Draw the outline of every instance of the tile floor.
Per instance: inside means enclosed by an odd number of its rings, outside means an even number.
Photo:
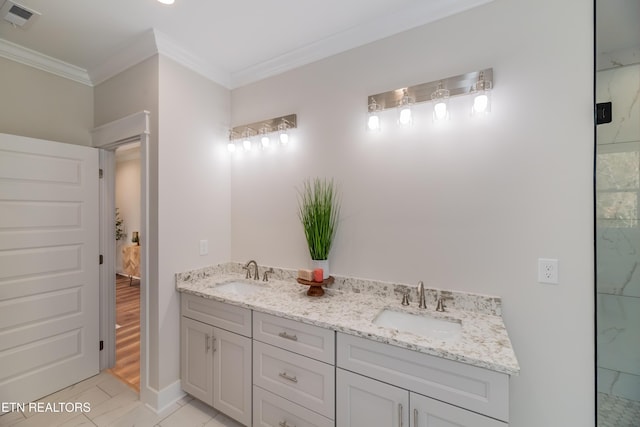
[[[83,413],[52,413],[10,412],[0,416],[0,426],[31,427],[77,427],[81,426],[148,427],[242,427],[238,423],[212,408],[188,396],[182,399],[161,414],[156,414],[144,405],[138,398],[138,393],[109,373],[103,372],[93,377],[43,398],[39,401],[46,402],[89,402],[91,411]]]
[[[598,427],[636,427],[640,426],[640,402],[630,400],[602,393],[598,393]]]

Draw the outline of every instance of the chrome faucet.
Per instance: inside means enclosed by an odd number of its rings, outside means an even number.
[[[247,270],[246,277],[244,278],[249,279],[253,278],[255,280],[259,280],[259,272],[257,263],[255,260],[251,260],[247,262],[243,268],[243,269]],[[252,277],[251,272],[251,267],[250,269],[251,264],[253,264],[255,268],[254,269],[255,273]]]
[[[439,297],[437,301],[436,311],[439,312],[445,312],[447,306],[446,306],[442,297]]]
[[[426,309],[426,302],[424,290],[424,285],[422,281],[419,281],[418,284],[418,290],[417,288],[418,294],[419,308]]]
[[[263,281],[266,282],[269,280],[269,274],[273,274],[274,272],[273,267],[270,267],[268,270],[264,271],[263,276]]]

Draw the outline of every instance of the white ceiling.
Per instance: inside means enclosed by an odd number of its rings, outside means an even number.
[[[43,14],[27,29],[15,28],[8,22],[0,19],[0,42],[4,42],[7,57],[19,56],[15,51],[23,47],[33,51],[31,57],[42,54],[77,68],[78,80],[86,73],[88,84],[96,84],[113,74],[163,49],[175,58],[228,87],[235,87],[356,47],[488,2],[493,0],[177,0],[171,7],[152,0],[16,0],[20,4]],[[155,41],[155,52],[149,52],[150,47]]]

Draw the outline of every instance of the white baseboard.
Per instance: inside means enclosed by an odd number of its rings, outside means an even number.
[[[159,391],[149,387],[141,388],[140,399],[148,407],[157,414],[161,414],[186,395],[186,394],[181,388],[181,381],[177,379],[177,381]]]

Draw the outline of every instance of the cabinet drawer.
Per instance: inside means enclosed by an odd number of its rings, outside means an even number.
[[[247,337],[251,338],[251,310],[244,308],[193,295],[181,293],[181,314],[185,316]]]
[[[288,351],[254,340],[253,355],[253,378],[254,384],[314,411],[333,420],[335,409],[335,367]]]
[[[438,427],[444,425],[466,427],[509,427],[506,423],[451,405],[413,393],[410,396],[411,417],[413,425],[421,427]]]
[[[327,418],[265,390],[254,385],[253,392],[253,427],[334,427],[334,421]]]
[[[267,314],[258,312],[254,312],[253,323],[253,333],[254,339],[309,357],[331,364],[335,364],[335,332],[330,330],[311,325],[304,324],[293,320],[281,318]]]
[[[509,376],[504,374],[458,362],[452,361],[397,347],[349,335],[337,333],[337,366],[364,375],[458,406],[508,422],[509,397],[508,386]]]

